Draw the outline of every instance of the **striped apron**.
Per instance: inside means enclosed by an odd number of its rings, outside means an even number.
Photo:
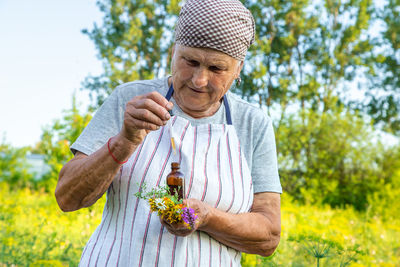
[[[231,213],[239,213],[248,212],[253,202],[253,192],[251,174],[241,149],[239,141],[231,120],[228,102],[224,96],[228,125],[220,124],[207,124],[192,126],[188,120],[177,116],[172,116],[173,134],[176,145],[177,153],[173,154],[170,140],[171,134],[167,126],[148,134],[142,143],[122,167],[107,191],[107,199],[103,214],[101,223],[91,237],[85,247],[81,257],[80,266],[221,266],[240,266],[241,253],[217,241],[204,232],[196,231],[187,237],[179,237],[169,233],[165,227],[161,224],[156,213],[152,213],[146,200],[137,199],[134,195],[144,183],[148,189],[166,184],[166,178],[172,162],[179,162],[185,178],[185,198],[195,198],[207,203],[217,209]],[[173,92],[172,85],[166,97],[170,99]]]

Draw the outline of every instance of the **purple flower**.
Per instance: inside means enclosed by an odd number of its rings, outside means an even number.
[[[196,220],[198,217],[194,210],[194,209],[187,207],[183,207],[181,216],[183,221],[189,226],[189,229],[193,227],[194,227]]]

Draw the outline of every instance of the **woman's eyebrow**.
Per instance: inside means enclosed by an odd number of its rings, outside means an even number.
[[[206,65],[209,66],[213,66],[221,68],[226,68],[229,64],[223,60],[217,59],[213,59],[208,62],[206,62]],[[192,55],[182,55],[182,56],[185,60],[192,61],[201,62],[201,60]]]

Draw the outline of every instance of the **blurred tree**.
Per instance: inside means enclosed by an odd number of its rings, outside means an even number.
[[[357,115],[343,109],[330,112],[321,113],[311,110],[303,111],[307,114],[293,114],[285,118],[277,131],[281,135],[277,144],[279,149],[278,160],[280,167],[280,177],[285,192],[289,192],[296,199],[303,202],[329,204],[333,206],[340,206],[351,205],[360,210],[367,208],[368,204],[368,197],[386,184],[391,184],[395,178],[395,173],[400,170],[400,164],[399,151],[398,147],[389,147],[379,143],[379,137],[374,131],[372,125],[366,124],[364,120]]]
[[[244,71],[242,79],[246,81],[238,90],[243,95],[249,97],[256,95],[260,105],[264,104],[269,108],[276,104],[275,110],[280,110],[283,115],[290,105],[302,109],[309,108],[323,112],[329,110],[345,100],[345,93],[350,89],[344,85],[354,79],[358,71],[368,67],[366,59],[373,47],[366,37],[366,33],[370,25],[372,5],[372,0],[336,1],[329,0],[321,1],[310,1],[306,0],[294,1],[262,0],[264,1],[249,1],[248,5],[255,17],[257,29],[256,45],[252,46],[247,66]]]
[[[104,14],[103,25],[99,26],[95,24],[92,30],[85,29],[82,33],[86,34],[93,40],[98,51],[98,57],[103,62],[104,73],[99,76],[90,76],[85,79],[83,86],[90,90],[94,108],[100,105],[116,86],[122,83],[140,79],[150,79],[165,74],[169,66],[167,65],[168,57],[172,43],[172,30],[178,13],[180,9],[179,4],[180,0],[156,0],[152,1],[138,0],[134,1],[120,0],[100,0],[96,3]]]
[[[374,39],[375,48],[374,51],[377,56],[372,56],[371,64],[374,68],[370,73],[369,77],[371,82],[370,87],[371,90],[367,93],[368,101],[364,106],[377,124],[386,131],[391,132],[400,137],[400,0],[388,0],[382,9],[378,9],[376,14],[377,18],[381,24],[382,29],[379,36]]]
[[[76,99],[73,95],[73,101],[72,108],[64,112],[63,118],[57,120],[50,126],[44,127],[41,140],[33,151],[37,153],[44,154],[46,163],[50,166],[50,172],[43,177],[38,183],[38,186],[44,188],[49,191],[54,191],[59,173],[64,164],[73,157],[73,155],[68,147],[77,139],[92,117],[90,112],[83,113],[81,114],[77,106]]]
[[[14,148],[3,139],[0,145],[0,182],[5,182],[9,185],[11,189],[15,189],[17,187],[21,187],[32,186],[33,176],[34,175],[29,172],[27,163],[24,159],[29,148],[25,147],[21,148]]]

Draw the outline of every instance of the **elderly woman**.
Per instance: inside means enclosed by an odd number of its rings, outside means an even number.
[[[188,0],[182,8],[176,27],[175,40],[171,65],[172,75],[161,79],[131,82],[118,86],[96,113],[92,120],[71,148],[75,155],[61,170],[56,190],[57,201],[62,211],[71,211],[92,205],[107,191],[107,199],[101,223],[88,242],[83,252],[80,266],[240,266],[241,252],[251,253],[266,256],[271,255],[278,245],[280,236],[280,198],[281,188],[278,175],[274,135],[271,120],[260,110],[230,93],[229,89],[240,74],[247,49],[254,40],[254,20],[249,11],[237,0]],[[179,224],[171,224],[159,218],[151,212],[147,202],[134,196],[144,182],[151,187],[164,184],[171,161],[179,161],[187,183],[185,190],[185,203],[195,210],[198,215],[197,224],[190,230]],[[168,120],[175,135],[177,154],[171,153],[170,134],[166,126]]]

